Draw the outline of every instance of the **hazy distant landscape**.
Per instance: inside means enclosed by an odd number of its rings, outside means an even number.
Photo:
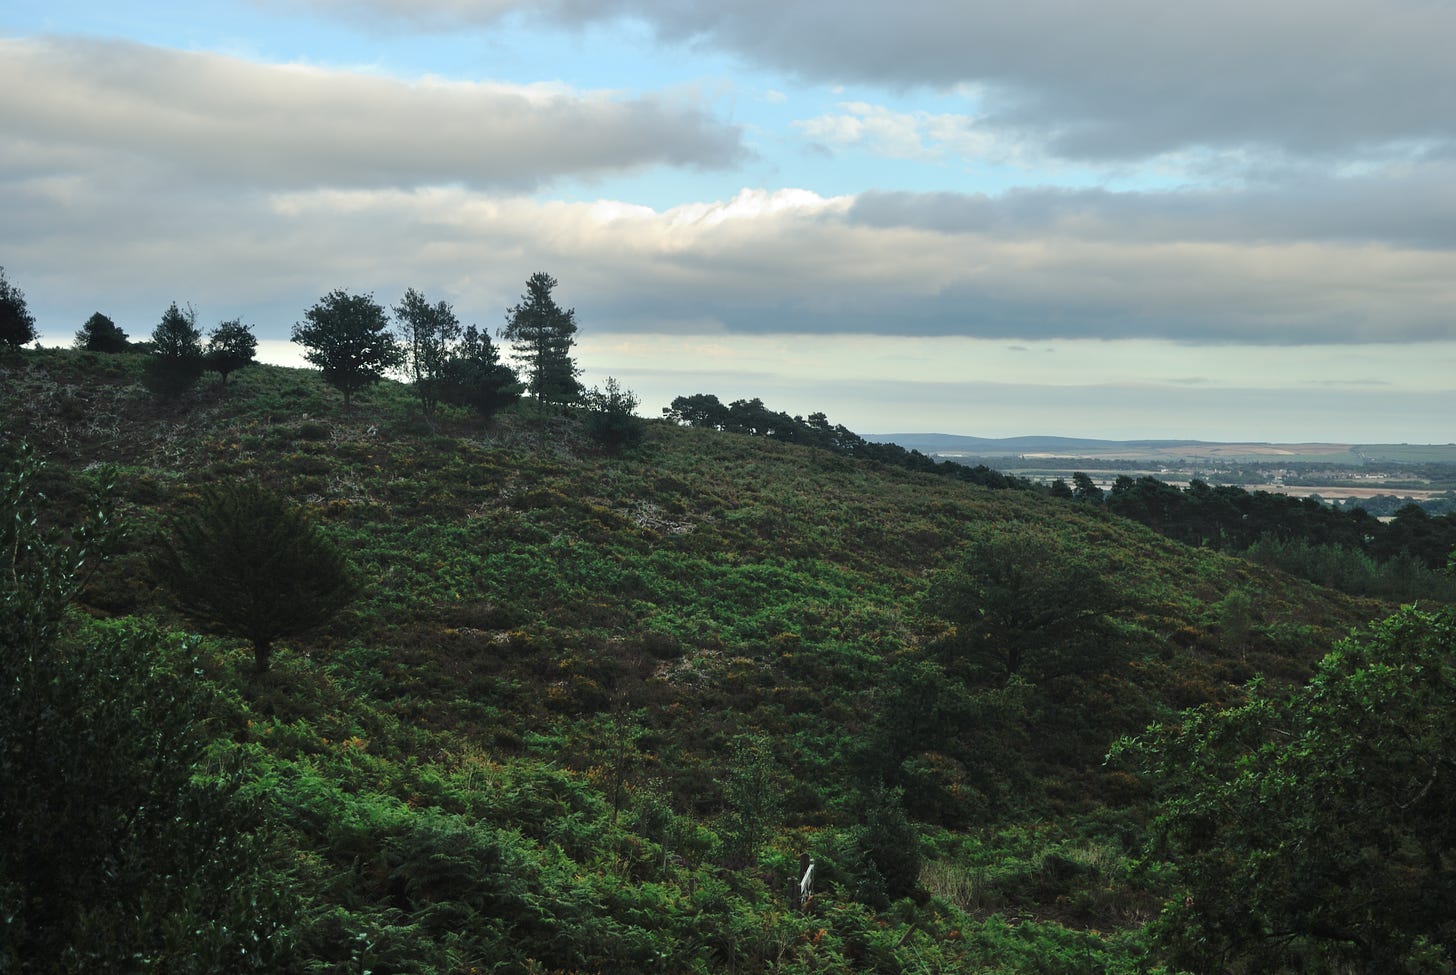
[[[1187,440],[1118,441],[1044,436],[997,439],[941,434],[871,434],[867,440],[895,443],[943,460],[985,464],[1007,473],[1046,483],[1083,471],[1106,489],[1120,476],[1150,476],[1182,486],[1196,479],[1214,485],[1235,485],[1251,491],[1266,491],[1305,497],[1315,496],[1330,502],[1360,503],[1375,499],[1399,499],[1434,505],[1439,511],[1456,509],[1456,444],[1228,443]]]
[[[1137,440],[1123,441],[1043,436],[1033,436],[996,439],[933,433],[866,434],[869,440],[897,443],[904,447],[947,458],[1012,459],[1089,458],[1171,463],[1191,461],[1276,463],[1280,461],[1311,462],[1368,466],[1374,464],[1401,465],[1424,463],[1456,464],[1456,444],[1246,443],[1211,442],[1194,440]]]

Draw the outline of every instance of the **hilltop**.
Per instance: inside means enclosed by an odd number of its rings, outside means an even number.
[[[198,637],[196,669],[210,696],[213,761],[235,763],[269,850],[257,866],[287,898],[276,909],[290,948],[284,970],[468,971],[495,965],[508,971],[1025,970],[1132,970],[1147,951],[1147,928],[1170,888],[1157,873],[1133,873],[1149,815],[1144,787],[1105,755],[1115,740],[1189,707],[1243,702],[1250,678],[1298,684],[1338,637],[1393,607],[1341,595],[1225,555],[1176,543],[1101,509],[1029,491],[1000,491],[790,444],[652,421],[642,446],[617,456],[598,451],[570,418],[507,412],[490,425],[449,413],[431,430],[396,383],[364,393],[350,412],[314,372],[255,365],[177,405],[156,405],[139,386],[139,357],[46,350],[0,361],[0,452],[26,440],[45,461],[43,520],[62,528],[79,522],[95,472],[109,464],[127,534],[79,596],[71,639],[116,626],[150,626],[170,641],[187,632],[150,572],[149,555],[172,517],[210,483],[253,479],[307,508],[368,580],[363,597],[318,635],[282,645],[268,674],[253,675],[243,641],[218,635]],[[1095,568],[1113,595],[1091,639],[1008,676],[976,661],[972,634],[935,597],[976,543],[1010,537]],[[785,894],[802,852],[814,856],[819,877],[808,909],[792,911]]]

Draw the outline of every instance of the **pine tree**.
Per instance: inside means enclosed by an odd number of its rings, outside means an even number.
[[[559,282],[544,271],[530,275],[522,300],[509,311],[506,325],[500,336],[513,344],[513,356],[527,371],[527,389],[540,407],[550,404],[564,405],[574,402],[580,397],[579,371],[570,355],[577,328],[574,309],[562,310],[552,297],[552,291]]]
[[[353,599],[357,589],[356,574],[341,551],[301,509],[255,483],[244,482],[206,489],[198,505],[175,520],[170,534],[153,559],[154,570],[173,595],[183,613],[199,625],[250,640],[254,648],[256,669],[261,673],[268,668],[273,642],[282,637],[302,634],[326,622]]]

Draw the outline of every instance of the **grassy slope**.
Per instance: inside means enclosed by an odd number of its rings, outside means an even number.
[[[514,415],[487,429],[462,416],[424,430],[401,387],[385,383],[347,414],[313,372],[259,366],[176,407],[151,404],[137,385],[136,358],[45,351],[0,363],[3,440],[28,438],[49,461],[53,516],[62,521],[79,495],[75,473],[96,462],[115,464],[132,538],[86,594],[93,614],[168,615],[144,570],[149,534],[202,483],[252,476],[313,507],[371,581],[367,597],[323,635],[282,648],[272,676],[250,680],[245,648],[219,637],[212,677],[230,703],[223,730],[257,767],[260,793],[280,811],[306,907],[299,940],[326,971],[358,960],[329,954],[334,935],[365,933],[407,967],[541,959],[548,967],[594,969],[657,953],[664,970],[771,966],[903,968],[914,960],[1021,970],[1029,959],[1081,954],[1110,966],[1137,954],[1137,926],[1153,903],[1122,877],[1138,817],[1136,787],[1100,763],[1110,739],[1181,707],[1233,698],[1255,672],[1297,680],[1334,637],[1383,611],[1209,552],[1188,549],[1085,506],[880,468],[789,445],[652,423],[645,446],[622,459],[596,456],[564,420],[543,431]],[[1042,528],[1088,550],[1130,599],[1118,629],[1126,649],[1103,668],[1045,693],[1028,731],[1069,740],[1032,749],[1028,795],[951,829],[923,827],[929,859],[921,881],[937,897],[874,914],[851,899],[857,872],[843,850],[861,816],[849,765],[884,703],[890,671],[947,630],[922,606],[927,574],[954,564],[961,541],[979,525],[1014,521]],[[488,823],[522,843],[520,872],[554,908],[535,921],[587,931],[569,951],[518,917],[513,938],[441,938],[425,908],[451,899],[420,885],[400,893],[408,855],[376,877],[358,863],[421,831],[427,816],[433,830]],[[783,811],[775,837],[754,865],[728,863],[716,844],[735,737],[766,734]],[[795,853],[813,848],[823,864],[821,896],[809,916],[784,915],[778,891]],[[1249,593],[1252,628],[1235,637],[1218,604],[1233,591]],[[1047,878],[1070,861],[1075,880]]]

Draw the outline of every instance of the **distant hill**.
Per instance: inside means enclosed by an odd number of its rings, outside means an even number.
[[[1281,460],[1359,464],[1387,462],[1412,463],[1456,463],[1456,443],[1441,445],[1395,444],[1216,442],[1193,440],[1138,440],[1122,441],[1046,436],[1030,436],[999,439],[936,433],[862,434],[869,441],[895,443],[907,449],[949,458],[1061,457],[1169,461],[1198,458],[1237,461],[1274,461]]]

